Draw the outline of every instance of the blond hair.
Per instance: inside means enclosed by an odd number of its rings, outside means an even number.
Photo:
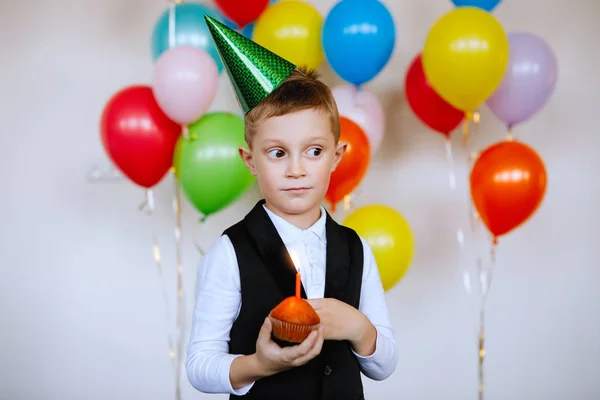
[[[259,125],[266,119],[308,109],[312,109],[324,112],[329,116],[330,120],[331,131],[337,145],[340,135],[340,126],[338,109],[332,93],[328,86],[318,79],[318,74],[313,70],[309,70],[303,67],[299,67],[276,89],[254,108],[245,115],[245,139],[249,147]]]

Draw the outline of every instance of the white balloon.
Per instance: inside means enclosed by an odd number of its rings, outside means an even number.
[[[373,94],[363,89],[357,89],[354,85],[348,84],[343,84],[333,88],[332,92],[337,104],[338,109],[340,116],[346,117],[360,126],[368,137],[372,155],[376,152],[382,143],[385,131],[385,114],[382,106],[377,97]]]

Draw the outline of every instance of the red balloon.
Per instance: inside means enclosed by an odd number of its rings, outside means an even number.
[[[505,141],[491,146],[482,152],[475,163],[470,176],[471,195],[475,206],[482,220],[494,237],[494,243],[499,236],[508,233],[522,224],[538,209],[544,197],[547,184],[546,170],[543,162],[539,155],[530,147],[519,142]]]
[[[336,204],[356,189],[362,180],[366,173],[370,162],[370,146],[368,138],[360,126],[351,120],[345,117],[340,117],[340,141],[347,142],[347,147],[344,156],[334,172],[331,175],[330,183],[325,198],[331,205],[332,212],[335,212]]]
[[[268,6],[269,0],[216,0],[217,5],[227,18],[236,23],[241,29],[252,22],[256,21],[261,14]]]
[[[101,119],[101,137],[104,148],[110,158],[123,174],[136,184],[146,188],[152,187],[162,180],[171,167],[175,146],[181,132],[181,126],[169,119],[159,107],[149,86],[131,86],[116,93],[105,106]]]
[[[459,110],[448,103],[432,88],[428,82],[423,69],[421,54],[418,54],[407,71],[405,79],[405,89],[408,102],[415,114],[428,126],[432,129],[448,137],[453,130],[461,123],[465,115],[464,111]]]

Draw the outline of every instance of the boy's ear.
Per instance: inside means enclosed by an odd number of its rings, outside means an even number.
[[[339,142],[336,148],[336,150],[334,158],[332,165],[331,172],[335,171],[335,170],[339,164],[347,148],[347,143],[345,142]]]
[[[253,176],[256,176],[256,171],[253,160],[251,151],[248,148],[244,147],[239,147],[239,154],[246,166]]]

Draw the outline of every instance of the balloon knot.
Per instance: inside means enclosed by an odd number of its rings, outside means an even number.
[[[199,218],[199,222],[201,223],[205,223],[208,217],[208,215],[203,215]]]

